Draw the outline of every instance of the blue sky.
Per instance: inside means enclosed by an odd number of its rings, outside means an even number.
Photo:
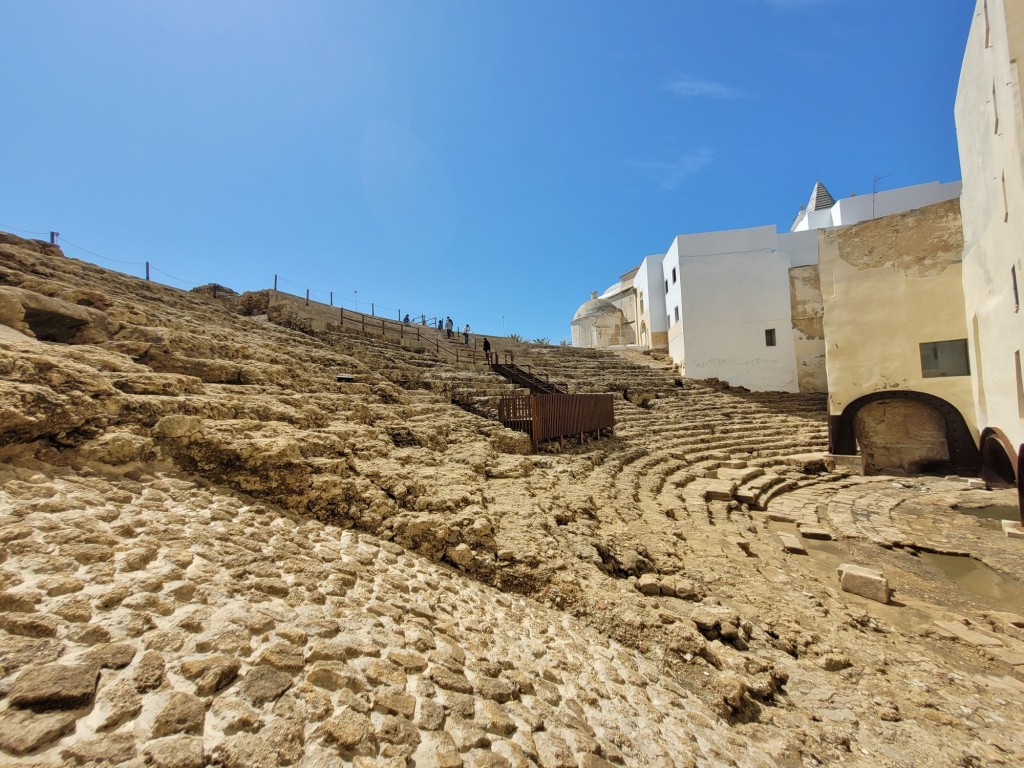
[[[819,177],[836,197],[870,192],[875,175],[881,189],[960,178],[952,108],[974,0],[673,0],[668,2],[405,0],[217,0],[0,0],[4,37],[0,52],[4,107],[0,146],[0,228],[62,233],[66,254],[141,276],[142,266],[111,261],[151,262],[156,280],[181,287],[215,281],[241,291],[268,287],[279,273],[282,287],[370,310],[448,315],[480,331],[562,339],[577,306],[650,254],[665,252],[675,234],[776,223],[785,230]]]

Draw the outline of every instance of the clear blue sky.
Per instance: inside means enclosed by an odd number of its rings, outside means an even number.
[[[0,0],[3,113],[0,147],[0,225],[35,231],[60,230],[67,254],[140,275],[142,267],[101,260],[70,247],[69,241],[110,259],[153,263],[155,279],[180,287],[215,281],[240,291],[269,287],[275,274],[353,307],[353,301],[428,315],[443,313],[482,332],[566,338],[575,307],[650,254],[665,252],[675,234],[776,223],[785,231],[819,176],[836,197],[869,192],[877,174],[880,189],[960,178],[952,108],[974,0],[677,0],[639,3],[604,0],[378,0],[362,2],[335,0]]]

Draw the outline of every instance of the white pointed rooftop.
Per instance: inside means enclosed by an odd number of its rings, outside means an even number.
[[[812,191],[807,207],[807,211],[824,210],[833,207],[836,201],[819,179],[816,183]]]

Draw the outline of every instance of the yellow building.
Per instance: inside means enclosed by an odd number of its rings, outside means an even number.
[[[962,287],[961,260],[963,246],[959,202],[955,199],[849,226],[819,231],[819,276],[821,288],[830,420],[830,448],[834,454],[861,454],[865,471],[904,474],[931,473],[976,474],[980,464],[976,441],[979,433],[973,415],[972,385]]]

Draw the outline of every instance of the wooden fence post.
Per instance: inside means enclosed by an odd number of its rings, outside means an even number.
[[[539,400],[537,395],[530,395],[531,405],[531,435],[532,447],[534,452],[538,451],[539,443],[538,437],[539,431]]]

